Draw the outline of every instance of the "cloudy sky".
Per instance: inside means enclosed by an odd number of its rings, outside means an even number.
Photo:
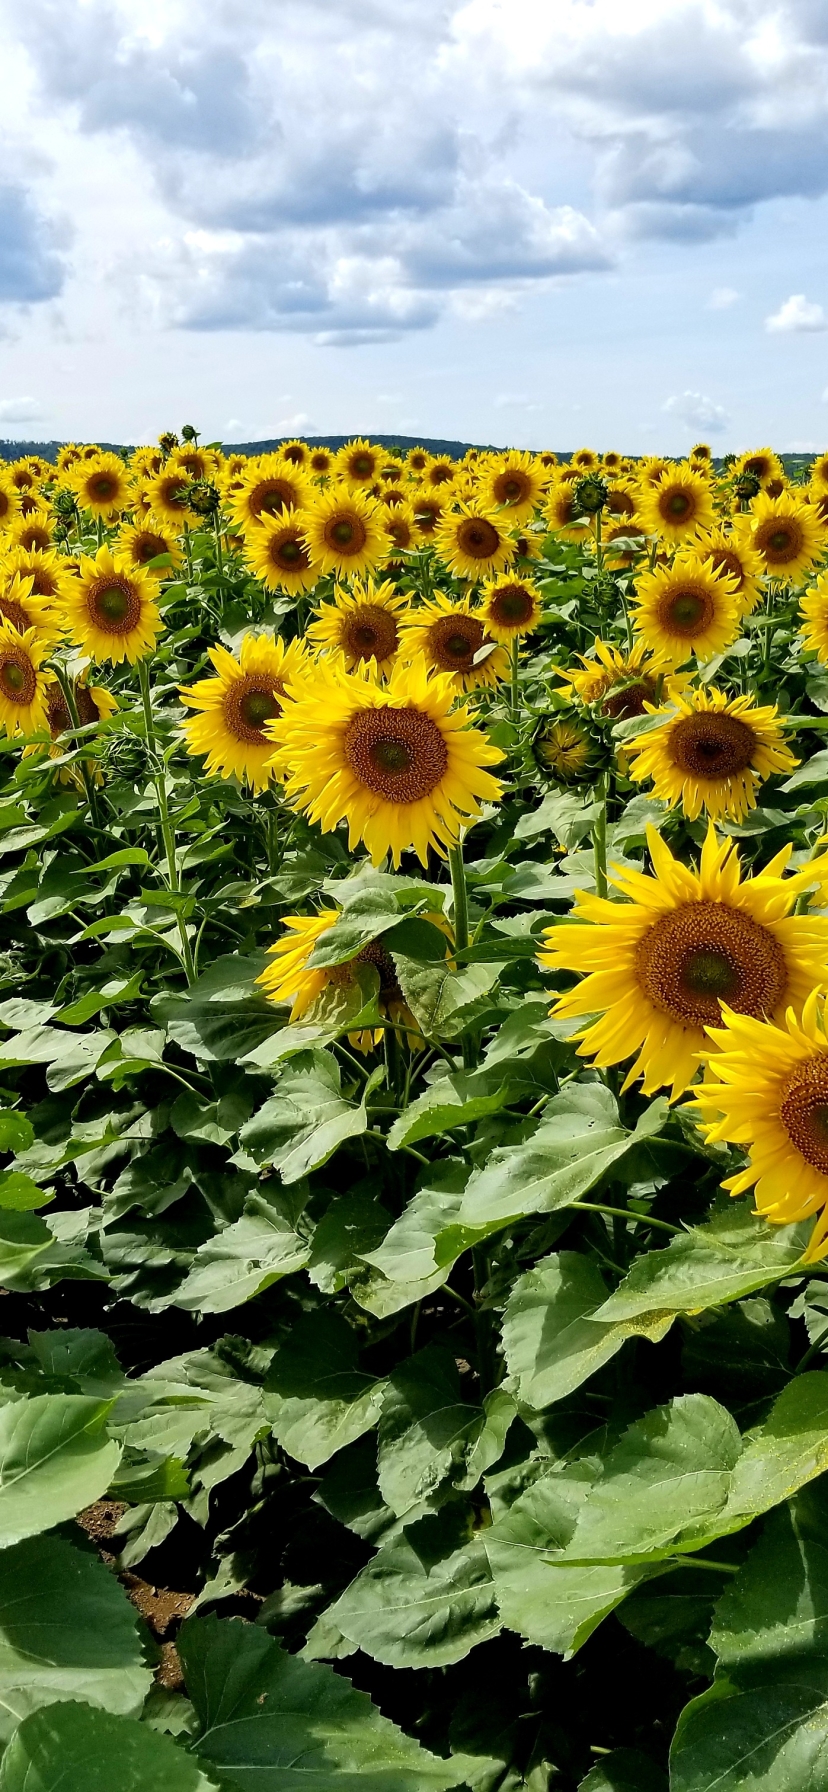
[[[824,448],[828,437],[828,6],[824,0],[202,0],[1,0],[3,56],[0,68],[0,435],[142,441],[191,420],[210,438],[251,439],[282,433],[393,432],[566,449],[580,445],[678,452],[704,436],[720,451],[771,441],[779,448]]]

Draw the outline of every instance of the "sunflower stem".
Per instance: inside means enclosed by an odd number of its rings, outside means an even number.
[[[468,949],[470,940],[468,893],[464,862],[462,841],[459,840],[448,848],[453,897],[453,919],[456,951],[459,955]],[[473,1068],[476,1056],[473,1041],[465,1034],[461,1041],[464,1069]]]
[[[520,703],[518,674],[519,664],[519,638],[517,634],[512,637],[510,645],[510,704],[512,719],[516,724],[518,720]]]
[[[62,667],[54,660],[53,668],[65,700],[73,730],[78,731],[82,727],[71,681]],[[87,763],[82,758],[80,764],[86,797],[93,825],[97,831],[101,826],[97,797]]]
[[[596,788],[596,800],[598,811],[593,827],[594,874],[597,894],[602,898],[606,898],[607,892],[607,780],[606,773],[602,773]]]
[[[138,660],[138,671],[144,714],[148,752],[153,762],[152,774],[158,806],[160,830],[159,850],[166,857],[168,886],[172,894],[181,895],[181,886],[175,847],[175,834],[167,799],[165,766],[159,761],[152,709],[148,660]],[[191,986],[197,976],[185,916],[179,912],[177,918],[183,963],[188,982]]]
[[[596,567],[599,574],[603,572],[604,560],[604,555],[602,541],[602,529],[601,512],[599,509],[595,514],[595,541]]]

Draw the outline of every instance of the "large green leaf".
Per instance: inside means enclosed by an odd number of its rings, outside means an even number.
[[[439,1073],[419,1097],[409,1105],[394,1124],[388,1135],[388,1147],[393,1150],[412,1145],[423,1139],[437,1136],[495,1114],[508,1105],[514,1093],[514,1080],[506,1067],[469,1073],[444,1071],[446,1066],[441,1066]]]
[[[384,1382],[357,1369],[359,1348],[354,1330],[334,1311],[323,1309],[300,1319],[274,1357],[265,1383],[264,1408],[279,1443],[293,1457],[314,1469],[376,1425],[382,1400]]]
[[[367,1131],[368,1120],[364,1103],[356,1107],[342,1098],[338,1063],[329,1052],[302,1053],[283,1071],[276,1092],[241,1129],[240,1138],[243,1147],[257,1162],[273,1164],[286,1184],[296,1181],[324,1164],[342,1142]]]
[[[746,1203],[719,1211],[710,1222],[671,1240],[666,1249],[652,1251],[638,1258],[624,1281],[599,1310],[598,1318],[607,1322],[634,1319],[652,1312],[692,1312],[738,1299],[796,1271],[801,1265],[811,1228],[807,1222],[777,1229],[751,1213]]]
[[[205,1776],[194,1759],[157,1731],[128,1717],[116,1716],[85,1704],[66,1702],[35,1712],[24,1721],[12,1739],[0,1764],[0,1792],[117,1792],[212,1792],[217,1782]]]
[[[363,1262],[371,1266],[370,1272],[351,1275],[351,1290],[359,1304],[379,1317],[385,1317],[415,1302],[426,1299],[445,1283],[458,1256],[481,1236],[477,1229],[462,1229],[455,1223],[470,1170],[461,1160],[453,1158],[433,1166],[423,1173],[423,1183],[379,1245],[362,1253]]]
[[[389,1379],[383,1399],[379,1430],[379,1488],[385,1502],[399,1516],[424,1509],[445,1481],[463,1482],[469,1450],[486,1423],[481,1407],[463,1399],[457,1365],[451,1351],[432,1345],[400,1364]]]
[[[648,1756],[643,1755],[639,1750],[617,1749],[593,1767],[579,1786],[578,1792],[667,1792],[667,1784],[665,1775]]]
[[[210,1618],[187,1620],[179,1635],[179,1648],[189,1691],[198,1715],[201,1733],[195,1747],[199,1758],[221,1775],[222,1784],[248,1792],[358,1792],[363,1786],[377,1792],[441,1792],[464,1779],[464,1757],[444,1761],[429,1753],[379,1712],[365,1693],[328,1667],[288,1655],[264,1631],[234,1620],[223,1622]]]
[[[487,1557],[481,1538],[471,1533],[466,1508],[448,1507],[435,1517],[428,1516],[404,1527],[402,1534],[381,1548],[327,1614],[343,1634],[372,1658],[392,1666],[410,1667],[441,1666],[462,1659],[474,1645],[495,1635],[500,1627]]]
[[[0,1739],[7,1740],[16,1724],[38,1707],[61,1699],[78,1698],[116,1713],[138,1716],[152,1680],[138,1633],[137,1613],[119,1584],[98,1557],[53,1535],[24,1541],[0,1553]]]
[[[725,1687],[717,1686],[684,1711],[676,1733],[671,1758],[671,1792],[761,1792],[820,1792],[828,1783],[828,1699],[809,1686],[790,1683],[725,1697]]]
[[[12,1404],[0,1410],[0,1547],[4,1548],[67,1520],[104,1493],[120,1461],[120,1446],[107,1437],[105,1426],[112,1402],[71,1395],[44,1395]]]
[[[521,1401],[538,1410],[565,1397],[609,1361],[632,1335],[646,1335],[656,1339],[662,1338],[672,1319],[658,1320],[647,1330],[645,1321],[597,1324],[593,1317],[606,1299],[606,1283],[592,1259],[574,1252],[559,1252],[542,1260],[515,1283],[504,1312],[503,1345],[511,1380]]]
[[[174,1295],[174,1304],[199,1312],[225,1312],[246,1302],[286,1275],[294,1273],[305,1266],[309,1257],[309,1242],[297,1233],[291,1221],[276,1203],[258,1195],[247,1197],[243,1216],[200,1247],[187,1277]]]

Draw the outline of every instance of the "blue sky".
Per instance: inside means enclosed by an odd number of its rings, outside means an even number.
[[[73,0],[5,1],[0,79],[0,434],[141,440],[190,419],[210,437],[248,439],[288,432],[384,431],[562,448],[581,444],[679,452],[704,436],[720,451],[771,441],[779,448],[823,448],[828,440],[828,8],[823,0],[277,0]]]

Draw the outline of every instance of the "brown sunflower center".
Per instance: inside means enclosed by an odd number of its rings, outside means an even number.
[[[296,488],[288,479],[270,478],[258,483],[253,489],[248,498],[249,509],[254,516],[281,514],[285,510],[294,507],[296,502]]]
[[[476,617],[455,615],[441,617],[430,625],[428,633],[429,650],[432,661],[443,670],[470,672],[474,670],[474,657],[486,640],[484,626]]]
[[[661,917],[643,936],[636,951],[636,971],[643,988],[655,1007],[683,1024],[698,1027],[719,1023],[721,1001],[740,1012],[761,1018],[773,1012],[783,998],[787,987],[787,972],[783,952],[772,934],[749,916],[722,903],[703,900],[683,905]]]
[[[255,745],[268,745],[264,727],[265,723],[281,714],[280,698],[284,691],[283,681],[267,674],[245,674],[228,686],[223,703],[223,718],[228,729],[238,740]]]
[[[316,451],[310,457],[310,466],[316,472],[324,473],[328,471],[331,463],[331,458],[325,451]]]
[[[751,474],[760,480],[768,475],[771,469],[771,464],[766,456],[753,456],[745,460],[742,471]]]
[[[113,501],[118,492],[118,482],[112,474],[103,472],[91,475],[87,483],[87,489],[89,496],[97,502],[104,503]]]
[[[623,490],[616,489],[610,491],[607,498],[607,508],[612,514],[625,516],[633,514],[635,507],[633,498],[629,493]]]
[[[645,703],[653,700],[655,689],[654,683],[648,679],[625,686],[606,697],[602,705],[603,713],[615,719],[624,719],[645,714]]]
[[[146,530],[136,537],[133,544],[133,556],[137,563],[143,566],[156,557],[168,552],[168,544],[164,538]]]
[[[340,634],[340,643],[344,650],[357,660],[374,658],[380,663],[396,652],[399,640],[397,625],[392,612],[378,605],[363,604],[344,614]]]
[[[453,477],[453,470],[450,466],[443,464],[436,464],[429,470],[428,477],[429,481],[432,485],[437,486],[450,482]]]
[[[37,687],[34,667],[24,650],[13,647],[3,647],[0,651],[0,689],[7,701],[23,706],[30,705],[35,696]]]
[[[74,725],[63,693],[56,683],[50,690],[47,705],[47,717],[51,735],[55,738]],[[83,685],[76,685],[74,694],[79,723],[84,726],[100,720],[99,712],[95,701],[89,689]]]
[[[489,604],[489,611],[493,622],[506,627],[517,627],[528,624],[533,619],[535,606],[532,593],[519,583],[499,587],[495,592]]]
[[[360,452],[352,456],[349,462],[349,470],[352,476],[359,479],[370,479],[373,475],[375,468],[375,461],[373,456],[366,452]]]
[[[140,595],[133,583],[124,575],[118,573],[94,581],[86,596],[87,611],[93,624],[105,633],[115,635],[126,635],[134,629],[141,619],[142,607]]]
[[[807,1162],[823,1174],[828,1175],[828,1054],[824,1053],[803,1065],[789,1078],[780,1108],[780,1117],[793,1144]]]
[[[795,560],[801,552],[804,544],[804,531],[797,517],[777,518],[769,519],[760,525],[755,534],[755,545],[770,567],[783,567]]]
[[[709,557],[712,562],[715,572],[733,576],[737,579],[739,588],[745,584],[745,572],[741,561],[737,553],[731,549],[716,547],[712,551]]]
[[[31,623],[22,606],[12,599],[3,596],[0,600],[0,616],[8,621],[22,634],[30,627]]]
[[[664,519],[670,522],[678,522],[685,521],[692,513],[695,507],[691,495],[683,490],[668,489],[662,496],[659,505],[659,510]]]
[[[391,956],[377,940],[365,945],[358,954],[354,962],[371,964],[377,969],[380,981],[379,996],[382,1001],[402,1000],[402,991],[399,984],[395,965]]]
[[[407,521],[403,518],[397,519],[388,519],[385,524],[386,530],[399,550],[404,551],[410,548],[412,540],[412,531]]]
[[[413,708],[391,708],[361,709],[352,717],[344,736],[345,757],[354,776],[365,786],[387,802],[406,805],[430,795],[444,775],[448,764],[448,754],[443,735],[430,717]]]
[[[18,536],[19,545],[27,550],[38,549],[42,551],[48,548],[50,544],[50,534],[47,527],[37,524],[29,524]]]
[[[301,467],[304,463],[306,451],[302,444],[296,443],[286,446],[282,451],[285,460],[294,465]]]
[[[525,500],[531,493],[531,482],[526,475],[516,471],[510,470],[497,475],[493,482],[492,491],[496,502],[506,506],[513,505]]]
[[[310,565],[310,557],[301,539],[296,536],[286,536],[280,539],[276,537],[269,543],[269,557],[272,564],[283,571],[306,571]]]
[[[327,547],[341,555],[358,556],[364,548],[367,540],[367,531],[363,520],[356,511],[346,510],[339,510],[326,520],[323,532],[323,538]]]
[[[0,519],[4,518],[8,515],[11,508],[12,501],[7,491],[0,488]]]
[[[484,518],[463,518],[457,527],[457,545],[469,558],[483,561],[492,558],[500,546],[501,538],[498,530],[491,522]]]
[[[160,495],[163,502],[170,508],[177,510],[185,510],[187,506],[187,484],[178,476],[173,475],[163,480],[160,487]]]
[[[724,779],[740,774],[751,765],[756,745],[756,737],[752,729],[737,717],[725,714],[700,713],[684,717],[671,728],[669,738],[669,753],[673,764],[683,772],[704,778]]]
[[[663,593],[658,604],[658,620],[667,631],[690,639],[702,632],[712,621],[714,614],[714,602],[709,592],[699,585],[688,584],[672,588]]]

